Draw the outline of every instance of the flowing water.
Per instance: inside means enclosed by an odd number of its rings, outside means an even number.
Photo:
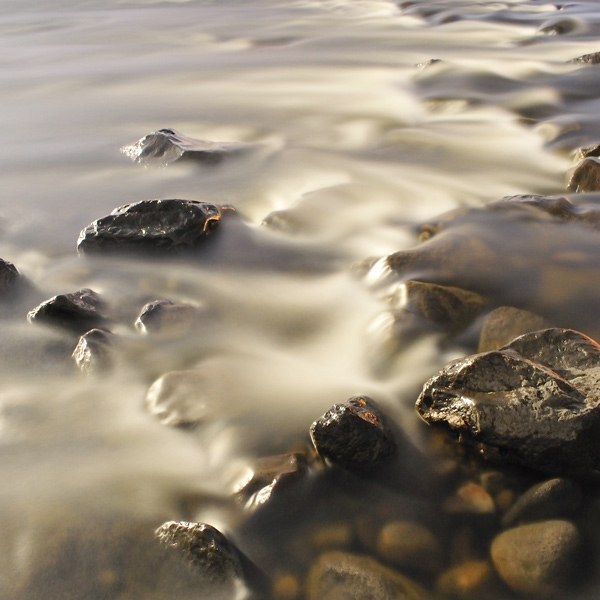
[[[205,519],[229,534],[273,577],[290,574],[301,582],[306,569],[307,515],[366,511],[335,489],[307,494],[293,516],[279,515],[249,529],[228,499],[250,459],[304,448],[310,424],[331,406],[359,393],[372,396],[391,414],[418,449],[426,428],[414,414],[414,401],[423,383],[451,358],[467,352],[459,343],[441,346],[429,335],[396,354],[391,367],[380,368],[373,325],[386,307],[377,288],[352,275],[357,262],[413,247],[417,242],[414,225],[457,207],[478,207],[512,194],[563,194],[576,148],[600,142],[598,67],[572,64],[568,60],[600,49],[600,12],[595,2],[574,1],[563,6],[533,1],[418,1],[398,4],[387,0],[53,0],[0,0],[1,90],[0,257],[13,263],[32,285],[17,304],[3,307],[0,346],[1,596],[6,599],[144,598],[205,597],[181,590],[175,597],[152,541],[153,529],[168,519]],[[213,250],[195,260],[77,256],[76,244],[80,229],[120,205],[151,198],[185,198],[234,205],[241,222],[225,220]],[[501,294],[503,302],[531,308],[596,332],[597,283],[583,304],[564,292],[572,280],[557,275],[539,303],[528,275],[546,267],[547,255],[522,231],[492,217],[492,222],[466,224],[464,233],[494,237],[497,251],[481,291]],[[119,363],[106,375],[87,377],[78,372],[69,356],[75,342],[59,331],[28,323],[26,313],[47,297],[88,287],[102,294],[112,307]],[[208,367],[218,372],[206,422],[194,431],[166,427],[144,409],[146,390],[165,372]],[[172,164],[159,169],[135,164],[119,149],[164,126],[202,140],[256,144],[256,152],[209,167]],[[174,338],[143,336],[132,325],[145,302],[159,298],[202,305],[209,316],[197,331]],[[598,246],[592,233],[572,230],[565,243],[571,253],[587,253],[593,277]],[[398,496],[426,507],[428,481],[412,481]],[[504,269],[507,255],[529,261],[529,271]],[[475,257],[466,252],[456,257],[463,269]],[[598,199],[591,193],[581,200],[592,206]]]

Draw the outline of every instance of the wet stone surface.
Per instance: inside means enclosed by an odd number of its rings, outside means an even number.
[[[221,218],[221,209],[213,204],[199,201],[176,199],[143,200],[117,208],[109,215],[95,221],[81,231],[77,245],[79,253],[114,250],[148,250],[170,251],[194,247],[207,238],[212,231],[219,226]]]
[[[387,458],[395,454],[397,448],[393,433],[385,417],[373,400],[367,397],[353,397],[344,403],[335,405],[320,418],[311,425],[310,434],[314,445],[320,456],[345,468],[359,471],[372,468],[380,464]]]
[[[100,295],[94,291],[86,288],[72,293],[58,295],[44,302],[29,312],[26,318],[32,323],[40,323],[62,328],[78,334],[82,334],[89,330],[102,325],[107,321],[106,312],[106,304]]]
[[[5,294],[14,288],[19,279],[19,273],[15,266],[11,263],[0,258],[0,294]]]
[[[143,333],[169,335],[176,336],[188,333],[195,328],[199,319],[203,312],[201,308],[192,304],[180,303],[176,303],[164,299],[160,299],[146,304],[142,309],[134,324],[137,330]]]
[[[114,336],[109,330],[96,328],[89,331],[80,337],[77,345],[73,352],[72,357],[79,369],[85,374],[100,373],[109,369],[112,365],[112,359],[114,340]]]
[[[600,190],[600,159],[591,156],[583,159],[577,166],[573,172],[568,184],[568,190],[574,192],[591,192]]]
[[[418,413],[430,424],[441,425],[459,434],[462,442],[475,446],[483,456],[504,462],[512,462],[535,469],[557,473],[563,472],[590,475],[600,471],[600,446],[596,432],[600,422],[600,397],[597,392],[600,374],[600,346],[583,334],[572,330],[548,329],[522,336],[500,350],[477,354],[451,363],[426,383],[416,405]]]

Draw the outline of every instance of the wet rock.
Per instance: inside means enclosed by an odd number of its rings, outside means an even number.
[[[200,307],[184,303],[174,303],[168,300],[161,299],[150,302],[144,306],[135,322],[136,329],[142,333],[160,334],[173,336],[182,335],[193,330],[203,312]]]
[[[371,558],[347,553],[334,551],[323,554],[312,566],[307,579],[307,600],[427,600],[429,596],[426,591],[413,581],[397,572],[387,568]]]
[[[83,253],[96,251],[119,250],[149,250],[172,251],[194,247],[207,238],[213,230],[219,226],[223,210],[211,203],[198,201],[175,199],[158,199],[142,201],[117,208],[109,215],[93,222],[81,231],[77,245],[78,251]]]
[[[568,183],[568,190],[574,192],[592,192],[600,190],[600,158],[590,156],[582,160],[577,166],[573,172]]]
[[[571,63],[593,65],[600,64],[600,52],[595,52],[580,56],[567,62]]]
[[[300,453],[291,453],[283,455],[268,457],[255,461],[250,473],[237,488],[236,497],[248,509],[256,508],[264,504],[306,475],[308,468],[306,456]]]
[[[502,306],[490,312],[483,320],[479,343],[478,352],[484,352],[492,350],[496,350],[507,344],[512,340],[521,335],[532,332],[548,328],[550,324],[546,319],[529,311],[507,306]]]
[[[490,515],[495,513],[496,509],[494,501],[492,497],[482,486],[472,482],[468,482],[459,487],[455,494],[448,498],[445,502],[443,506],[445,512],[452,514]]]
[[[351,523],[343,521],[332,523],[327,523],[317,528],[312,534],[309,541],[312,548],[319,551],[334,550],[349,550],[355,540],[355,533]]]
[[[581,545],[580,535],[575,525],[568,521],[560,520],[550,520],[521,526],[508,530],[498,535],[493,541],[491,547],[491,555],[493,563],[502,580],[511,588],[518,593],[547,598],[564,590],[572,574]]]
[[[83,372],[87,374],[102,372],[110,368],[112,364],[113,340],[113,334],[108,330],[96,328],[89,331],[80,337],[77,345],[72,354],[72,356],[78,368]]]
[[[582,494],[581,489],[575,482],[565,478],[555,478],[540,483],[534,486],[521,495],[502,519],[502,525],[506,527],[521,522],[541,520],[569,515],[574,513],[581,506]]]
[[[145,165],[158,165],[165,166],[174,162],[187,162],[191,161],[198,164],[209,166],[217,165],[226,159],[243,156],[255,147],[251,144],[226,142],[216,142],[200,140],[189,137],[173,129],[163,128],[147,135],[134,144],[124,147],[120,150],[137,163]]]
[[[440,542],[429,528],[414,521],[394,521],[386,524],[379,533],[377,541],[377,554],[383,561],[401,569],[429,573],[436,572],[441,568],[442,550]]]
[[[560,221],[567,222],[579,222],[596,226],[600,225],[600,211],[583,207],[577,206],[567,198],[560,196],[520,195],[506,197],[491,205],[500,208],[503,204],[519,209],[539,211],[543,212]]]
[[[500,583],[492,565],[487,559],[478,561],[469,561],[452,567],[441,574],[436,583],[436,592],[442,597],[460,600],[482,600],[500,597]]]
[[[385,417],[371,398],[356,396],[341,404],[335,405],[320,418],[311,425],[310,432],[311,438],[316,449],[320,456],[347,469],[356,470],[365,470],[376,466],[396,452],[396,444],[393,433]]]
[[[253,597],[263,597],[267,595],[268,583],[264,574],[229,540],[222,533],[209,524],[169,521],[157,529],[155,533],[157,539],[165,546],[176,550],[182,557],[196,572],[201,573],[208,586],[233,593],[241,582],[245,583],[248,587],[258,593]]]
[[[106,322],[106,304],[98,293],[86,288],[72,293],[58,295],[44,302],[29,312],[27,317],[29,322],[46,324],[62,328],[80,334],[100,326]]]
[[[176,427],[193,427],[212,416],[223,395],[221,382],[223,373],[222,369],[207,366],[197,370],[168,372],[153,383],[146,394],[145,403],[147,410],[165,425]]]
[[[600,422],[600,396],[598,392],[600,373],[600,346],[583,334],[572,330],[549,329],[521,336],[500,350],[478,354],[452,362],[426,384],[416,403],[417,411],[427,423],[443,426],[459,434],[462,442],[476,447],[482,456],[505,462],[512,462],[532,468],[555,473],[564,472],[588,475],[600,470],[600,444],[596,432]]]
[[[0,258],[0,294],[5,294],[14,288],[19,280],[19,273],[15,266],[11,263]]]

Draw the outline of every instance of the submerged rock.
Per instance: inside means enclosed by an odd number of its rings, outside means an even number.
[[[442,425],[459,434],[461,441],[475,446],[483,456],[503,461],[512,462],[543,471],[588,474],[600,471],[600,440],[596,432],[600,424],[600,346],[588,337],[574,330],[549,329],[521,336],[500,350],[477,354],[452,362],[426,383],[416,403],[417,412],[430,424]]]
[[[44,302],[29,312],[27,317],[30,323],[41,323],[60,327],[71,331],[80,334],[102,325],[106,320],[105,310],[106,306],[101,296],[92,290],[87,288],[71,293],[58,295]]]
[[[544,329],[550,327],[550,323],[544,318],[529,311],[507,306],[502,306],[488,313],[483,320],[479,341],[478,351],[483,352],[499,349],[517,337],[524,334]]]
[[[384,415],[371,398],[356,396],[341,404],[335,405],[311,425],[310,434],[314,445],[320,456],[347,469],[356,470],[364,470],[376,466],[395,453],[397,448],[393,433]]]
[[[517,593],[541,597],[548,597],[564,591],[575,567],[577,555],[581,547],[581,537],[576,526],[569,521],[551,520],[520,526],[501,533],[493,541],[491,548],[491,555],[493,563],[500,577]]]
[[[338,551],[331,551],[320,556],[309,572],[307,584],[307,600],[428,600],[429,596],[427,592],[412,580],[393,570],[385,567],[371,558]]]
[[[109,215],[93,222],[81,231],[77,245],[78,251],[83,252],[114,250],[155,250],[170,251],[188,248],[198,245],[221,223],[222,209],[213,204],[199,201],[175,199],[157,199],[142,201],[117,208]]]
[[[592,192],[600,190],[600,158],[592,156],[588,156],[579,163],[571,175],[568,185],[568,190],[574,192]]]
[[[14,288],[20,278],[19,273],[15,266],[11,263],[0,258],[0,294],[5,294]]]
[[[232,593],[239,587],[239,583],[245,584],[260,597],[267,594],[268,584],[266,577],[239,549],[218,530],[209,524],[169,521],[157,529],[155,533],[157,539],[167,547],[177,550],[186,562],[205,579],[207,586]]]
[[[73,352],[72,356],[78,368],[83,372],[87,374],[101,372],[107,370],[112,364],[112,356],[113,335],[110,331],[103,329],[97,328],[89,331],[80,337],[77,345]]]
[[[211,166],[219,164],[225,159],[239,157],[245,155],[255,147],[253,144],[225,142],[217,142],[200,140],[189,137],[171,128],[164,128],[150,133],[132,145],[123,147],[121,151],[137,163],[145,165],[153,164],[165,166],[174,162],[191,161],[203,165]]]
[[[202,313],[202,310],[197,306],[184,303],[174,303],[171,301],[162,299],[147,303],[142,309],[134,324],[137,330],[143,333],[170,335],[182,335],[191,331]]]
[[[440,575],[436,583],[436,592],[443,597],[459,600],[492,600],[502,597],[501,584],[491,563],[487,560],[471,560],[451,567]]]

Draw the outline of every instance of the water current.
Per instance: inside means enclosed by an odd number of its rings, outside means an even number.
[[[0,595],[4,600],[205,598],[206,594],[185,583],[175,592],[152,531],[166,520],[208,521],[226,533],[279,585],[279,598],[299,597],[311,560],[330,546],[366,552],[368,544],[349,542],[357,515],[421,515],[451,545],[426,475],[395,484],[320,480],[283,509],[255,518],[232,506],[231,493],[254,459],[309,447],[308,426],[331,406],[359,393],[374,397],[421,452],[428,429],[413,410],[421,385],[451,358],[473,351],[468,338],[444,344],[429,334],[385,357],[381,315],[386,310],[379,283],[356,278],[356,263],[416,246],[416,225],[456,208],[477,208],[511,194],[564,194],[576,149],[600,142],[598,67],[568,63],[573,58],[600,50],[600,11],[596,2],[547,3],[531,1],[245,0],[0,0],[0,131],[0,257],[14,264],[30,284],[17,303],[2,307],[0,343]],[[589,230],[562,229],[540,245],[528,232],[493,214],[464,223],[459,234],[493,240],[494,255],[485,263],[467,249],[450,258],[454,279],[431,265],[426,277],[492,295],[495,303],[524,307],[590,334],[600,333],[597,320],[599,243]],[[119,206],[151,198],[182,198],[234,205],[241,219],[224,222],[215,246],[196,259],[77,255],[79,230]],[[96,290],[110,303],[118,345],[114,369],[101,375],[82,375],[69,357],[75,342],[61,331],[26,322],[26,313],[48,297],[85,288]],[[256,152],[207,167],[174,163],[164,167],[140,166],[119,149],[165,126],[201,140],[255,144]],[[207,417],[195,430],[167,427],[143,407],[148,387],[163,373],[204,368],[215,377],[202,391]],[[207,315],[197,330],[175,337],[142,335],[132,326],[143,304],[158,297],[203,306]],[[538,275],[556,265],[555,248],[566,256],[564,266],[539,283]],[[561,597],[583,598],[600,586],[592,582]],[[594,207],[599,195],[570,195],[573,202]],[[431,589],[435,579],[427,570],[414,576]],[[577,278],[574,265],[586,264],[583,276]],[[514,598],[507,587],[495,597]]]

